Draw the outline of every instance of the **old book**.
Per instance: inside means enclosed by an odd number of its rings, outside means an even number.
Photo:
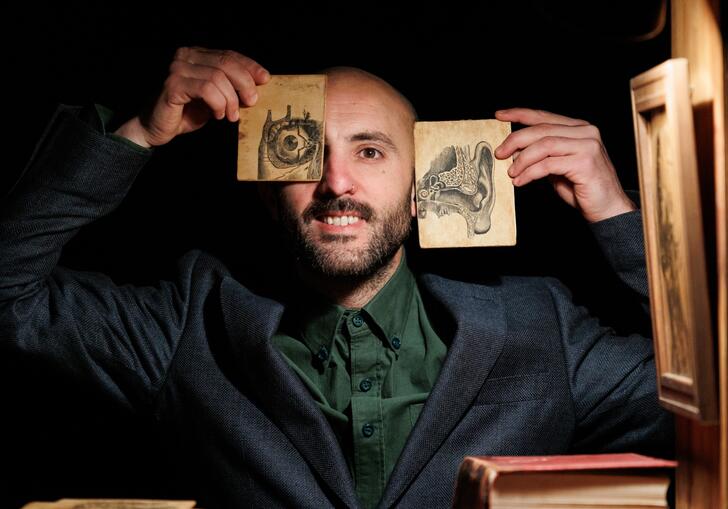
[[[676,462],[634,454],[619,454],[543,456],[466,457],[462,463],[458,475],[453,505],[457,508],[516,509],[558,508],[579,509],[619,508],[624,509],[653,508],[668,508],[667,493],[670,481],[670,469],[676,467]]]
[[[54,502],[32,502],[26,505],[21,509],[194,509],[196,501],[176,500],[156,500],[134,499],[61,499]]]
[[[516,227],[513,185],[507,171],[512,159],[500,160],[495,158],[494,151],[505,139],[511,131],[509,123],[490,119],[441,122],[416,122],[415,127],[415,168],[417,217],[420,246],[424,248],[447,247],[502,246],[514,245],[516,241]]]
[[[267,84],[257,86],[258,100],[254,106],[240,108],[240,119],[238,129],[238,147],[237,180],[290,181],[320,181],[323,166],[324,110],[326,75],[273,75]]]

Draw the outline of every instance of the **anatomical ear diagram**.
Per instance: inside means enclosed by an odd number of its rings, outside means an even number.
[[[459,146],[455,145],[445,147],[435,159],[431,161],[428,171],[417,182],[416,190],[419,202],[418,209],[419,218],[424,219],[430,210],[439,217],[453,213],[461,215],[466,221],[468,237],[487,233],[491,227],[491,215],[495,202],[495,188],[493,180],[494,161],[492,147],[485,141],[481,141],[476,144],[471,158],[470,145]]]

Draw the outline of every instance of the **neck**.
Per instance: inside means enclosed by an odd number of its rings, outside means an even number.
[[[403,255],[403,249],[401,246],[391,260],[372,275],[360,277],[336,277],[326,276],[312,272],[299,266],[298,271],[305,285],[315,290],[334,303],[350,309],[358,309],[367,304],[391,278],[397,269]]]

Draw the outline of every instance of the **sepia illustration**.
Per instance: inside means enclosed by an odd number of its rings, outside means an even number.
[[[456,213],[465,219],[467,227],[467,236],[471,237],[476,234],[486,234],[491,228],[491,215],[496,197],[493,185],[493,150],[486,141],[481,141],[476,145],[472,159],[470,153],[470,146],[447,146],[431,164],[428,172],[417,183],[417,193],[421,205],[418,210],[418,217],[422,219],[426,218],[428,211],[433,211],[439,216]]]
[[[259,147],[258,170],[258,180],[287,180],[292,175],[305,171],[307,180],[319,180],[321,176],[321,166],[319,162],[319,155],[323,149],[323,140],[322,123],[310,118],[310,112],[303,111],[303,117],[291,117],[291,105],[287,105],[287,112],[284,118],[272,121],[272,113],[269,108],[263,130]]]
[[[494,156],[494,149],[510,134],[510,124],[494,120],[468,120],[449,122],[417,122],[415,128],[415,153],[417,221],[421,247],[439,247],[502,246],[515,244],[516,230],[513,186],[506,172],[511,160],[497,160]]]
[[[678,58],[669,60],[630,80],[640,182],[641,200],[658,386],[661,403],[672,411],[705,422],[713,422],[718,415],[712,342],[711,313],[707,276],[699,182],[700,178],[695,149],[692,108],[689,91],[687,60]]]
[[[258,100],[254,106],[240,108],[240,120],[238,128],[238,146],[237,179],[252,181],[316,181],[321,179],[323,164],[324,106],[326,77],[322,75],[273,75],[268,83],[258,86]]]
[[[667,311],[670,318],[666,331],[671,343],[674,347],[670,350],[670,364],[677,374],[690,374],[690,368],[685,357],[681,353],[689,350],[688,331],[686,320],[685,300],[681,296],[680,288],[684,286],[686,262],[677,239],[684,237],[679,232],[679,226],[673,211],[679,211],[681,206],[678,195],[671,190],[670,182],[675,182],[679,175],[675,175],[675,165],[671,158],[671,141],[666,128],[666,115],[664,109],[655,111],[652,116],[651,131],[655,180],[655,187],[657,202],[655,209],[658,228],[656,240],[659,257],[659,277],[661,278],[663,306]]]

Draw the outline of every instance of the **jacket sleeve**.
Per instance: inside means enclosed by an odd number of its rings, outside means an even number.
[[[184,324],[191,285],[190,276],[196,257],[194,253],[181,259],[177,277],[150,287],[118,286],[105,274],[72,270],[57,265],[63,246],[85,225],[111,212],[119,205],[152,151],[109,137],[82,118],[89,113],[87,108],[60,105],[56,111],[35,149],[22,175],[0,205],[0,349],[39,356],[82,380],[91,380],[123,405],[140,409],[151,404],[155,390],[163,378]]]
[[[620,336],[611,328],[603,325],[583,307],[574,304],[570,292],[556,280],[549,280],[549,286],[558,318],[577,423],[576,432],[572,443],[573,451],[583,453],[629,451],[661,456],[671,456],[674,442],[672,414],[659,405],[656,387],[656,376],[652,340],[638,334]],[[644,311],[649,314],[649,298],[640,210],[619,215],[591,225],[592,230],[611,266],[622,281],[638,295]]]
[[[637,210],[615,216],[611,218],[591,224],[590,228],[600,247],[614,272],[626,286],[632,290],[639,299],[643,311],[648,317],[650,312],[649,295],[641,211]]]

